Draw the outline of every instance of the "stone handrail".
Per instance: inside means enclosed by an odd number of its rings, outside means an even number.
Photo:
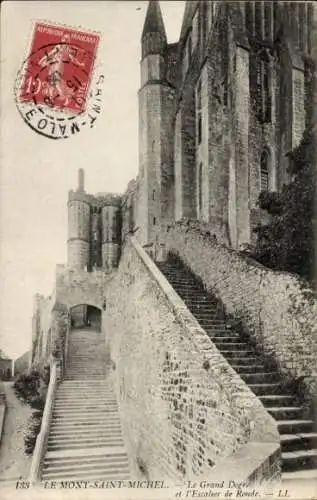
[[[56,361],[53,361],[51,366],[50,379],[46,399],[45,406],[42,419],[40,432],[37,438],[32,461],[30,475],[30,483],[35,484],[39,479],[42,462],[46,449],[48,435],[51,419],[56,387],[57,383],[57,365]]]

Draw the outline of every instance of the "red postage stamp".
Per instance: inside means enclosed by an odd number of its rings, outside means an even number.
[[[22,103],[32,102],[37,105],[42,105],[76,114],[81,113],[85,111],[96,54],[100,38],[98,34],[42,22],[36,22],[31,43],[30,51],[24,65],[23,75],[17,95],[17,99]]]

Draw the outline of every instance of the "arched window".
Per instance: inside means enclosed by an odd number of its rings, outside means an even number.
[[[257,95],[257,112],[259,119],[263,122],[271,122],[272,111],[271,90],[271,84],[270,65],[268,57],[265,51],[257,55],[256,83]]]
[[[269,154],[266,150],[262,152],[260,164],[260,183],[261,183],[260,187],[260,191],[266,191],[266,193],[269,189]]]
[[[256,36],[262,39],[263,38],[262,23],[263,18],[262,7],[262,2],[255,2],[255,36]]]
[[[264,37],[270,40],[272,39],[272,3],[270,2],[265,2],[264,5]]]
[[[245,2],[245,10],[246,28],[248,32],[248,33],[252,35],[254,31],[254,4],[255,3],[247,1],[249,2]]]
[[[201,44],[202,50],[205,48],[207,36],[207,16],[208,18],[207,11],[207,3],[208,2],[204,1],[200,4],[201,6]]]

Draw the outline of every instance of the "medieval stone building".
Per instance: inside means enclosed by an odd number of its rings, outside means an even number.
[[[312,119],[313,67],[313,4],[308,2],[230,2],[190,1],[186,4],[179,42],[168,44],[159,2],[150,0],[141,37],[141,86],[139,92],[139,169],[138,177],[130,182],[126,192],[122,197],[110,194],[93,196],[84,192],[83,175],[80,171],[78,191],[70,191],[68,206],[69,215],[68,266],[85,269],[117,267],[121,242],[130,231],[134,232],[142,245],[150,246],[159,242],[161,227],[184,218],[201,220],[218,240],[235,249],[253,242],[255,226],[268,218],[266,211],[259,209],[258,200],[261,191],[278,191],[289,181],[288,154],[299,142],[305,128]]]
[[[179,43],[168,44],[159,3],[152,0],[149,4],[142,36],[141,85],[139,93],[140,113],[140,165],[136,196],[135,216],[139,239],[144,244],[153,243],[161,224],[172,219],[190,218],[205,221],[219,240],[235,248],[252,241],[252,230],[264,216],[257,204],[259,193],[264,190],[279,190],[289,180],[287,153],[298,144],[310,117],[312,64],[313,4],[308,2],[234,2],[188,1],[186,5]]]

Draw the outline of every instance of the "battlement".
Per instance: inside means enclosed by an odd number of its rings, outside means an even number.
[[[122,197],[120,194],[112,193],[98,193],[94,195],[84,192],[77,190],[70,190],[68,194],[68,203],[76,201],[80,202],[85,203],[93,207],[100,208],[100,209],[104,206],[113,206],[120,207],[122,202]]]

